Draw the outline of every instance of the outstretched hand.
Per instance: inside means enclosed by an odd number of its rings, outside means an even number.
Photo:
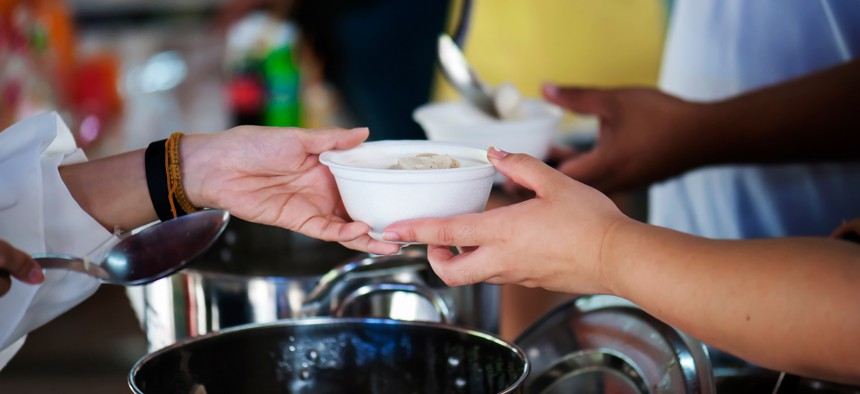
[[[333,177],[327,168],[319,162],[318,155],[326,150],[352,148],[368,138],[368,130],[364,128],[350,130],[336,129],[305,130],[301,129],[241,126],[219,134],[186,136],[182,148],[184,189],[199,191],[194,195],[188,194],[192,204],[226,209],[239,218],[254,222],[282,227],[322,240],[340,242],[349,247],[380,254],[390,254],[399,251],[399,246],[373,240],[368,235],[369,225],[350,221],[344,209]]]
[[[576,113],[599,116],[600,127],[597,143],[593,149],[587,152],[567,151],[556,151],[556,157],[560,162],[558,168],[562,173],[607,193],[636,189],[681,173],[702,164],[708,150],[707,141],[713,137],[704,131],[708,125],[702,120],[706,105],[683,101],[650,88],[619,89],[588,89],[545,85],[542,92],[547,100]]]
[[[420,219],[395,223],[385,229],[383,236],[386,240],[415,242],[428,244],[428,256],[435,272],[448,284],[454,286],[482,282],[498,284],[516,284],[574,293],[603,293],[608,291],[602,282],[600,258],[602,244],[605,236],[615,222],[627,219],[608,198],[596,190],[568,178],[533,157],[490,149],[487,155],[498,171],[536,194],[534,198],[520,203],[480,213],[437,219]],[[453,253],[448,246],[460,246],[460,254]]]

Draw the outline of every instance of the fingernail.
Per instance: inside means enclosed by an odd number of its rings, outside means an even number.
[[[40,268],[33,268],[28,274],[28,281],[35,284],[37,283],[41,283],[44,279],[44,275]]]
[[[367,130],[369,131],[370,130],[366,127],[359,127],[357,128],[353,128],[349,131],[356,132]]]
[[[558,86],[552,83],[544,83],[543,86],[543,90],[546,95],[551,96],[557,96],[559,90]]]
[[[495,159],[502,159],[509,155],[510,153],[503,150],[498,149],[494,147],[490,147],[488,150],[488,156]]]
[[[401,241],[401,238],[399,234],[391,231],[384,231],[382,235],[382,238],[387,241],[390,241],[397,242]]]

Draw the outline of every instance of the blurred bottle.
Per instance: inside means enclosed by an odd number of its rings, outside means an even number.
[[[300,71],[295,54],[295,27],[289,23],[285,23],[281,34],[285,34],[283,46],[270,51],[263,64],[264,76],[268,94],[268,98],[264,112],[264,123],[269,126],[300,126]]]
[[[260,70],[260,64],[252,59],[244,59],[234,66],[234,70],[228,82],[228,101],[233,117],[233,123],[237,125],[263,125],[263,112],[266,100],[266,88]]]
[[[279,20],[266,13],[256,13],[248,16],[232,27],[228,33],[226,63],[230,74],[228,88],[229,100],[236,124],[248,124],[272,126],[299,126],[301,122],[300,117],[300,68],[296,59],[296,26],[290,22]]]

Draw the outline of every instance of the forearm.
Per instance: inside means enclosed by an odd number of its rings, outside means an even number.
[[[60,167],[61,177],[74,198],[84,210],[110,231],[118,228],[124,231],[128,231],[157,219],[154,209],[150,200],[146,181],[143,149],[115,156]]]
[[[111,231],[117,228],[127,231],[154,221],[158,218],[152,203],[147,182],[144,155],[146,151],[142,149],[110,157],[60,167],[61,177],[74,198],[82,208],[106,228]],[[202,196],[206,176],[215,167],[218,157],[210,154],[206,151],[207,144],[216,134],[189,134],[180,138],[180,167],[184,192],[191,204],[200,207],[214,207],[211,202]],[[209,191],[209,194],[217,194],[217,191]]]
[[[707,115],[702,121],[702,127],[710,129],[709,134],[723,137],[713,140],[723,147],[712,151],[708,164],[736,163],[769,163],[815,161],[860,160],[860,118],[856,113],[860,105],[860,91],[855,87],[860,86],[860,59],[800,78],[745,94],[720,102],[708,105]]]
[[[660,319],[712,345],[764,366],[831,380],[860,383],[860,273],[860,247],[847,242],[827,239],[782,239],[743,241],[721,241],[704,239],[639,223],[628,222],[614,228],[602,260],[607,269],[613,292],[636,303]]]

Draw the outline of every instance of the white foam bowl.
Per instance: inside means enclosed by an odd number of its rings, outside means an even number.
[[[396,221],[421,218],[436,218],[483,211],[492,187],[495,170],[486,158],[486,149],[479,146],[420,140],[366,142],[350,150],[329,151],[322,153],[319,158],[320,162],[329,167],[336,180],[339,192],[348,214],[354,220],[366,223],[371,227],[370,236],[380,240],[383,229]],[[422,153],[446,154],[461,162],[460,168],[421,170],[391,169],[401,157],[415,156]]]
[[[512,120],[497,120],[482,113],[464,101],[454,101],[426,104],[413,111],[413,119],[422,126],[429,140],[466,143],[486,147],[492,146],[514,153],[525,153],[542,160],[546,159],[563,115],[563,110],[559,107],[543,100],[535,99],[523,99],[524,117]]]

